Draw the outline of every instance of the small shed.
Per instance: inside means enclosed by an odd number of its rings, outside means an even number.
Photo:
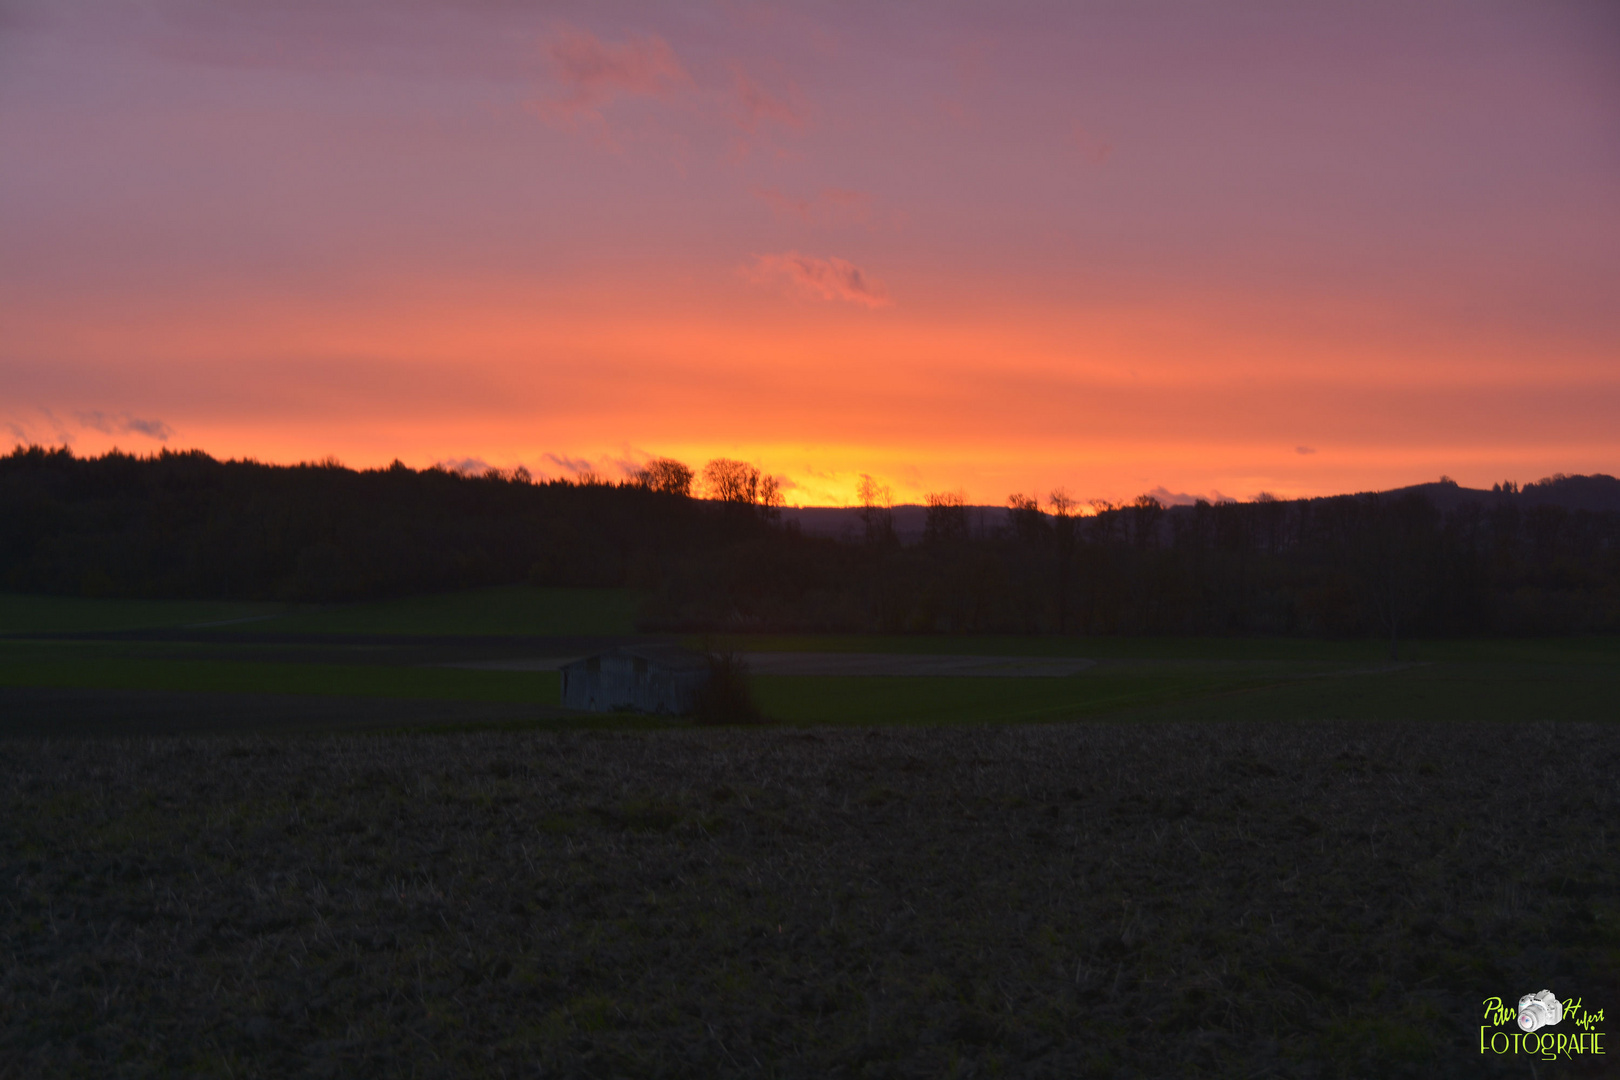
[[[655,644],[626,646],[573,661],[561,667],[562,701],[564,707],[598,712],[617,711],[680,714],[692,712],[697,692],[710,679],[710,667],[705,655],[676,646]]]

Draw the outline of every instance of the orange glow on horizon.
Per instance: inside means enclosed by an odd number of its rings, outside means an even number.
[[[1065,4],[1007,13],[988,52],[975,20],[944,11],[923,27],[890,9],[819,9],[747,18],[726,3],[636,17],[595,5],[357,8],[342,26],[300,11],[260,17],[251,6],[204,21],[177,0],[153,0],[143,15],[56,10],[10,25],[0,136],[13,151],[0,171],[0,420],[13,441],[148,451],[165,445],[284,463],[334,456],[354,466],[480,462],[561,477],[587,467],[614,477],[651,455],[743,458],[782,478],[790,503],[845,505],[866,472],[907,503],[956,489],[983,506],[1064,487],[1078,499],[1319,495],[1402,486],[1448,474],[1473,487],[1564,472],[1620,472],[1619,151],[1606,29],[1571,7],[1531,15],[1381,8],[1353,35],[1307,4],[1259,25],[1220,10],[1168,21],[1125,7],[1089,13],[1082,33]]]

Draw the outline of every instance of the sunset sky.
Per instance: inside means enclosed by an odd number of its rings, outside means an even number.
[[[1620,472],[1620,3],[1253,2],[985,4],[528,3],[515,0],[52,0],[0,4],[0,438],[98,451],[202,448],[217,457],[514,466],[557,477],[588,467],[612,476],[652,455],[744,458],[783,478],[789,503],[846,504],[864,471],[907,500],[948,489],[985,503],[1062,486],[1078,498],[1331,494],[1453,477],[1471,487],[1562,472]]]

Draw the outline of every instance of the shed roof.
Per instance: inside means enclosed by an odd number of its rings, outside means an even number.
[[[593,655],[600,657],[613,656],[640,659],[667,669],[680,670],[707,669],[708,659],[705,654],[678,645],[651,643],[622,646]],[[583,657],[578,663],[591,658]]]

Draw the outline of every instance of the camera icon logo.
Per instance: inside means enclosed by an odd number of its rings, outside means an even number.
[[[1559,1001],[1549,990],[1543,989],[1542,991],[1522,997],[1519,1002],[1518,1011],[1518,1024],[1526,1032],[1533,1032],[1542,1027],[1556,1025],[1562,1020],[1564,1013],[1563,1005]]]

